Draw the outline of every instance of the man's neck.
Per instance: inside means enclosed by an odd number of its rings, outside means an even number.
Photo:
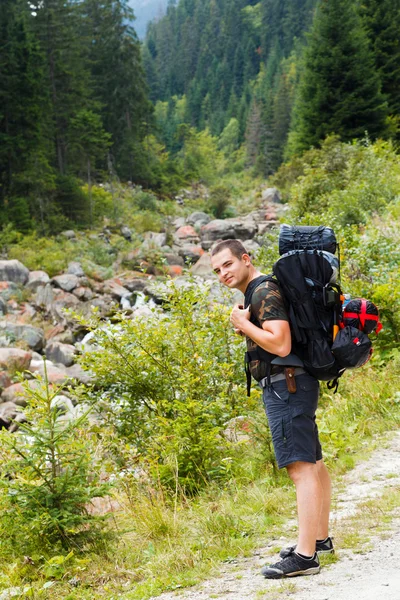
[[[249,272],[249,275],[245,282],[238,288],[244,295],[250,282],[261,275],[261,272],[254,268]]]

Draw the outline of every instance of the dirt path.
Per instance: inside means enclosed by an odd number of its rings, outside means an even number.
[[[384,538],[377,536],[371,540],[370,530],[368,534],[370,541],[362,554],[338,549],[339,562],[323,567],[319,575],[308,577],[301,577],[275,582],[265,580],[259,573],[261,566],[276,559],[276,554],[271,554],[271,548],[294,541],[286,538],[272,541],[268,547],[257,550],[252,558],[240,559],[233,565],[224,565],[219,576],[204,582],[190,589],[164,594],[158,598],[162,600],[243,600],[272,600],[289,597],[293,600],[400,600],[400,507],[397,505],[390,527],[390,531]],[[357,513],[360,503],[376,498],[376,504],[379,505],[379,498],[387,488],[400,488],[400,431],[398,431],[385,448],[375,452],[369,460],[359,465],[345,477],[340,491],[335,495],[332,519],[332,533],[346,530],[346,519]],[[289,531],[293,523],[288,523]]]

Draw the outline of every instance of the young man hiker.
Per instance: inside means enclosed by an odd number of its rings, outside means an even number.
[[[270,281],[256,281],[262,275],[253,265],[245,248],[239,240],[226,240],[217,244],[212,251],[211,262],[220,282],[227,287],[240,290],[243,294],[251,292],[251,305],[247,308],[237,304],[232,310],[230,319],[236,333],[246,336],[247,350],[249,354],[258,347],[269,353],[271,364],[270,377],[267,363],[261,360],[249,360],[250,372],[263,388],[263,400],[271,431],[275,454],[279,468],[285,467],[296,488],[298,520],[298,539],[296,545],[282,550],[280,554],[281,560],[262,569],[262,574],[268,579],[315,574],[320,571],[318,553],[333,553],[333,544],[328,531],[331,496],[331,484],[329,474],[323,461],[315,417],[319,393],[319,382],[297,365],[301,364],[298,358],[291,354],[291,332],[284,304],[277,285]]]

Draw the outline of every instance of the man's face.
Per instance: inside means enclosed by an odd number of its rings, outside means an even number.
[[[251,264],[249,256],[245,254],[240,259],[233,255],[231,251],[226,247],[215,255],[211,257],[211,261],[213,269],[222,284],[230,288],[236,288],[240,289],[247,280],[249,275],[249,268]]]

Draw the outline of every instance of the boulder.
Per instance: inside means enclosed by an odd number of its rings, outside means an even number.
[[[65,369],[61,364],[57,366],[52,363],[52,361],[46,361],[47,380],[51,384],[61,385],[67,382],[69,378]],[[31,365],[30,371],[40,374],[44,379],[45,375],[43,360],[42,363]]]
[[[32,353],[18,348],[0,348],[0,368],[7,370],[14,370],[23,371],[29,368],[30,363],[32,358]]]
[[[19,261],[15,259],[11,260],[0,260],[0,281],[7,281],[15,283],[24,285],[28,282],[29,278],[29,270]]]
[[[200,227],[207,224],[212,220],[210,216],[206,213],[200,211],[196,211],[191,214],[187,219],[187,224]]]
[[[45,343],[45,339],[43,330],[30,325],[20,325],[12,323],[3,320],[0,324],[0,332],[4,335],[14,340],[24,340],[32,350],[41,351]]]
[[[91,372],[85,371],[79,364],[75,364],[66,368],[65,371],[68,376],[69,377],[74,379],[81,383],[86,384],[84,385],[89,385],[94,382],[94,376]]]
[[[281,202],[281,196],[279,190],[276,188],[267,188],[262,191],[261,200],[263,204],[270,203],[270,202],[279,203]]]
[[[16,418],[18,416],[22,417],[21,409],[14,402],[8,401],[0,405],[0,429],[3,428],[9,429],[11,424]],[[26,420],[21,418],[17,420],[17,422],[22,420]],[[15,431],[15,428],[12,430]]]
[[[79,286],[73,290],[73,294],[80,300],[82,301],[86,301],[90,300],[94,297],[94,293],[93,292],[90,288],[82,286]]]
[[[61,235],[66,238],[68,239],[72,239],[76,238],[76,233],[72,230],[67,230],[62,232],[61,232],[60,236]]]
[[[260,249],[260,244],[259,244],[254,240],[250,239],[245,241],[244,240],[243,244],[246,249],[250,255],[251,256],[258,250]]]
[[[190,268],[190,272],[194,275],[204,277],[208,277],[213,274],[213,271],[211,263],[211,259],[210,254],[204,253],[196,263]]]
[[[167,269],[167,274],[171,277],[178,277],[182,275],[183,273],[183,267],[179,265],[169,265]]]
[[[126,288],[131,292],[144,292],[146,288],[147,282],[147,280],[142,278],[132,278],[134,279],[126,280],[124,278],[123,283],[124,287]]]
[[[19,406],[26,406],[26,397],[29,393],[29,389],[30,390],[34,391],[41,387],[41,383],[35,379],[24,382],[24,384],[20,383],[13,384],[5,389],[1,394],[1,398],[3,402],[12,402]],[[28,387],[28,391],[24,389]]]
[[[167,265],[178,265],[182,267],[184,266],[184,261],[182,257],[180,255],[171,253],[168,253],[163,256]]]
[[[34,301],[35,305],[43,308],[48,312],[51,308],[52,304],[54,300],[54,292],[52,286],[49,284],[45,284],[47,285],[38,287]]]
[[[0,315],[2,316],[6,315],[8,310],[7,305],[4,299],[0,296]]]
[[[65,309],[77,309],[80,303],[77,297],[70,293],[65,292],[61,290],[54,290],[57,292],[54,300],[50,307],[50,311],[53,316],[59,321],[66,321]]]
[[[183,258],[184,262],[189,262],[193,264],[197,262],[204,253],[203,248],[199,245],[194,245],[184,244],[181,248],[177,247],[176,249],[181,257]]]
[[[253,219],[248,217],[238,218],[225,219],[231,226],[234,232],[234,238],[243,240],[252,239],[257,232],[257,225]]]
[[[111,279],[104,282],[103,289],[104,293],[109,294],[115,298],[119,299],[123,297],[130,296],[131,292],[123,286],[122,281],[118,278],[114,278],[116,279]]]
[[[123,225],[120,230],[121,232],[121,234],[126,240],[131,241],[132,237],[132,233],[130,229],[130,228],[125,225]]]
[[[66,292],[72,292],[75,288],[79,286],[79,278],[75,275],[66,273],[58,276],[53,277],[51,281],[55,286],[61,289]]]
[[[40,286],[44,286],[50,282],[50,277],[46,272],[39,270],[35,271],[31,271],[29,274],[29,279],[26,285],[26,287],[32,291],[36,291]]]
[[[231,443],[246,442],[250,442],[250,435],[254,428],[254,424],[249,417],[243,416],[239,416],[233,418],[225,424],[225,429],[223,432],[224,437]]]
[[[235,237],[234,230],[230,223],[226,220],[220,219],[216,219],[211,221],[206,225],[201,228],[201,244],[204,250],[209,250],[214,242],[221,240],[230,239]]]
[[[179,217],[175,219],[174,219],[172,223],[172,224],[175,229],[176,230],[186,225],[186,221],[184,217]]]
[[[211,221],[206,225],[201,228],[202,247],[206,250],[210,249],[214,242],[221,240],[232,239],[252,239],[257,232],[257,226],[254,220],[249,218],[239,219],[241,218],[232,218],[224,220],[218,219]]]
[[[6,302],[8,302],[14,295],[18,294],[20,289],[17,284],[13,282],[1,281],[0,282],[0,297]]]
[[[181,246],[190,244],[197,245],[200,241],[199,235],[194,228],[190,225],[186,225],[181,227],[174,233],[173,238],[174,244],[177,246]]]
[[[67,367],[72,365],[75,361],[76,348],[73,345],[60,343],[60,342],[53,341],[47,344],[45,352],[47,358],[55,363],[60,363]]]
[[[67,271],[67,274],[74,275],[77,277],[84,277],[85,275],[84,271],[82,267],[81,263],[73,261],[69,263]],[[65,290],[68,291],[70,290]]]
[[[0,371],[0,389],[1,391],[10,386],[11,384],[12,386],[12,381],[8,372],[6,371]]]
[[[162,246],[166,245],[167,239],[167,234],[163,232],[164,233],[158,233],[149,231],[144,234],[144,239],[145,241],[142,246],[144,250],[151,247],[157,247],[161,248]]]
[[[264,236],[266,233],[276,227],[276,228],[280,226],[278,221],[270,220],[272,221],[267,221],[258,224],[258,229],[257,236],[260,237]]]

